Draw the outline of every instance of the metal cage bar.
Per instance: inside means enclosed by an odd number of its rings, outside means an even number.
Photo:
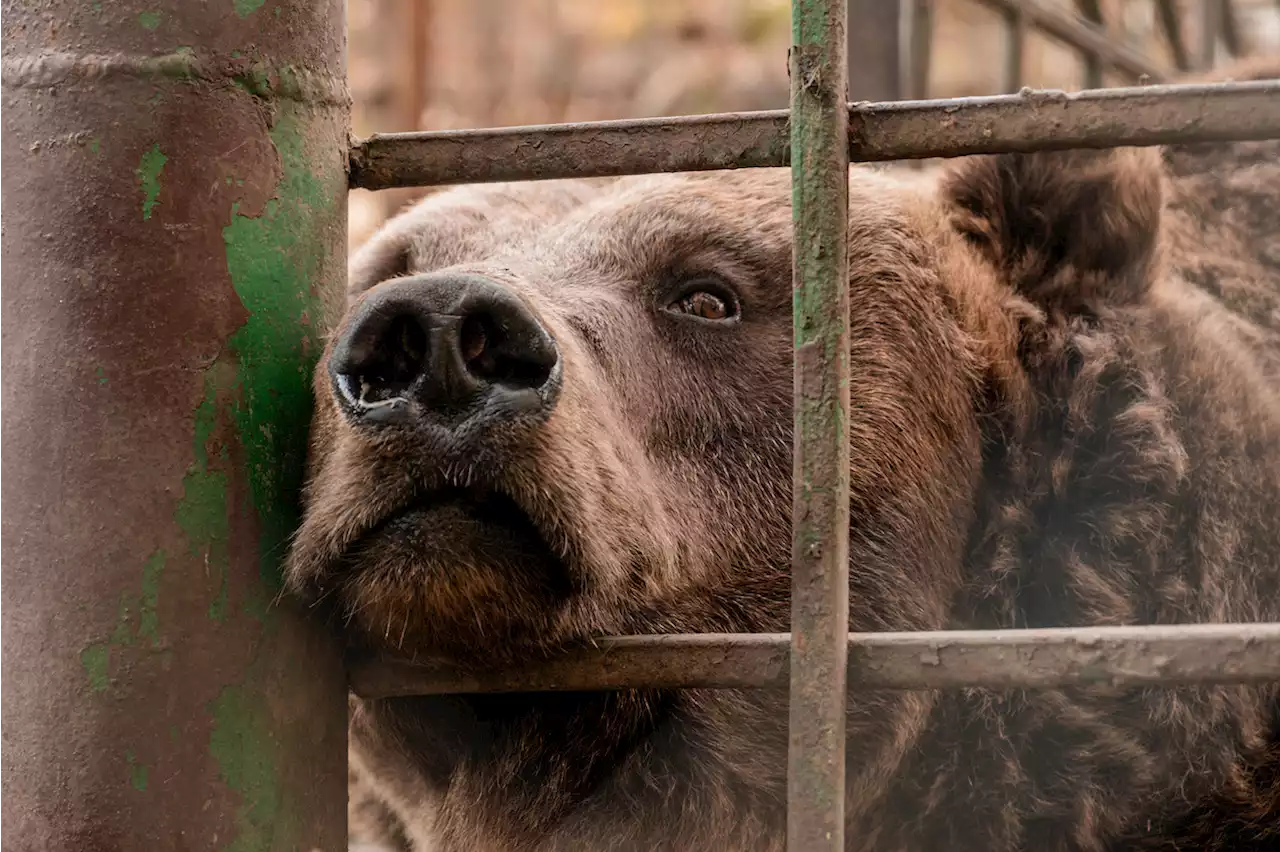
[[[1221,36],[1223,21],[1223,6],[1219,0],[1200,0],[1200,27],[1199,60],[1201,68],[1208,69],[1213,67],[1216,59],[1218,42]]]
[[[791,698],[788,785],[788,850],[843,849],[844,713],[848,682],[867,689],[1036,688],[1089,685],[1113,687],[1280,681],[1280,624],[1201,625],[869,634],[847,634],[847,344],[846,171],[849,162],[952,157],[968,154],[1280,138],[1280,81],[1101,89],[1074,94],[1024,91],[1012,96],[847,105],[848,46],[844,0],[798,0],[793,4],[792,103],[787,111],[378,136],[360,142],[351,152],[351,185],[370,189],[508,180],[565,178],[788,165],[793,169],[796,436],[794,486],[792,633],[786,634],[722,634],[614,637],[517,671],[458,671],[444,663],[362,658],[348,664],[353,692],[366,697],[472,692],[583,690],[645,687],[789,689]],[[1006,71],[1010,86],[1019,84],[1024,35],[1031,25],[1075,47],[1091,60],[1091,84],[1098,85],[1103,66],[1156,80],[1160,76],[1147,60],[1070,14],[1027,0],[981,0],[1001,10],[1012,28]]]
[[[1003,75],[1003,87],[1006,92],[1017,92],[1022,85],[1025,48],[1028,30],[1027,16],[1019,9],[1007,9],[1002,12],[1004,18],[1006,39]]]
[[[943,689],[972,687],[1032,689],[1090,685],[1117,687],[1280,681],[1280,624],[1183,625],[849,634],[848,681],[862,689]],[[587,648],[517,670],[461,671],[440,662],[354,658],[349,666],[353,691],[366,698],[427,694],[547,691],[639,688],[786,688],[789,681],[790,634],[698,634],[606,638]]]
[[[1280,80],[1235,83],[1160,85],[1092,90],[1069,94],[1056,91],[1033,91],[987,97],[849,105],[849,160],[864,162],[958,156],[983,153],[1261,139],[1280,136]],[[351,152],[351,186],[370,189],[495,181],[606,176],[790,165],[787,110],[474,130],[375,135],[358,143]]]
[[[1085,73],[1085,88],[1102,88],[1105,64],[1104,59],[1096,49],[1083,49],[1082,54]],[[1101,35],[1106,39],[1107,35],[1100,0],[1076,0],[1076,6],[1080,16]]]
[[[338,849],[345,844],[347,691],[339,645],[292,601],[278,601],[280,558],[296,518],[311,407],[309,372],[320,349],[321,292],[339,292],[345,272],[349,109],[344,80],[345,35],[342,4],[292,0],[271,4],[115,2],[101,13],[76,0],[5,4],[3,38],[3,264],[11,285],[3,291],[3,439],[10,452],[3,490],[3,667],[11,689],[4,695],[3,816],[5,849],[73,852],[92,850]]]
[[[787,848],[793,852],[843,851],[844,847],[845,729],[848,614],[849,459],[849,304],[847,254],[849,126],[845,0],[795,0],[792,9],[793,46],[790,53],[790,134],[793,231],[794,433],[790,677],[787,821]]]
[[[1177,0],[1158,0],[1156,9],[1158,14],[1158,21],[1162,32],[1170,50],[1175,67],[1180,71],[1188,71],[1192,66],[1189,49],[1186,44],[1181,10]]]
[[[1114,39],[1096,27],[1087,23],[1074,13],[1048,4],[1041,0],[979,0],[982,4],[1007,14],[1016,12],[1024,15],[1029,25],[1089,56],[1095,57],[1098,63],[1115,69],[1132,77],[1157,82],[1165,78],[1159,68],[1140,52]]]

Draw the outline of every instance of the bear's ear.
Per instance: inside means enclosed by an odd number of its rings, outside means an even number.
[[[953,226],[985,255],[1014,290],[1053,316],[1093,313],[1102,306],[1131,303],[1143,299],[1152,282],[1160,231],[1163,174],[1158,149],[1083,150],[969,157],[949,169],[942,183],[944,202],[949,206]]]

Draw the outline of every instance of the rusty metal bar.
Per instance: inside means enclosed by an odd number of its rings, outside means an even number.
[[[1131,76],[1157,82],[1165,78],[1160,69],[1138,50],[1121,43],[1086,23],[1073,13],[1047,4],[1040,0],[977,0],[983,4],[1006,13],[1018,11],[1025,15],[1030,25],[1086,54],[1096,55],[1101,63]]]
[[[1176,68],[1180,71],[1188,71],[1192,67],[1188,48],[1186,44],[1181,11],[1178,0],[1157,0],[1158,21],[1170,49],[1172,58]]]
[[[905,690],[980,687],[999,689],[1038,689],[1097,684],[1117,686],[1173,686],[1280,681],[1280,623],[849,634],[848,681],[852,688]],[[790,634],[697,634],[623,637],[598,640],[597,646],[516,670],[483,672],[456,669],[446,664],[387,659],[355,660],[350,668],[352,689],[362,697],[371,698],[426,694],[561,691],[639,688],[786,688],[789,682]]]
[[[10,456],[3,484],[3,698],[3,847],[9,851],[341,849],[345,844],[346,688],[338,647],[288,602],[277,602],[280,558],[295,519],[310,411],[309,367],[320,349],[324,313],[312,287],[340,294],[345,271],[347,103],[343,4],[290,0],[205,4],[118,0],[99,12],[79,0],[5,4],[3,27],[3,269],[3,439]]]
[[[848,63],[847,74],[849,93],[848,99],[860,101],[891,101],[906,97],[903,69],[903,46],[900,31],[903,0],[847,0],[849,16],[846,54]]]
[[[793,0],[790,78],[793,245],[794,406],[793,524],[787,824],[787,852],[844,851],[845,730],[848,614],[849,463],[849,307],[847,249],[849,133],[846,24],[850,22],[845,0]]]
[[[1003,152],[1257,139],[1280,135],[1280,80],[1192,85],[1166,85],[1073,92],[1033,91],[1001,96],[849,106],[849,159],[864,162]],[[377,135],[361,142],[351,151],[352,186],[368,189],[493,181],[587,177],[789,165],[787,110],[745,113],[462,131]]]

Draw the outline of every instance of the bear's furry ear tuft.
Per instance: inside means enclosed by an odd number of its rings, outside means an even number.
[[[969,157],[950,169],[941,187],[955,227],[993,263],[1013,289],[1054,316],[1090,313],[1105,305],[1120,305],[1140,301],[1151,286],[1159,239],[1164,176],[1158,149],[1081,150]]]

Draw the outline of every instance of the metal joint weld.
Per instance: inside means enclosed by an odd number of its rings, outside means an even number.
[[[153,55],[76,53],[65,51],[50,51],[4,58],[2,65],[3,86],[13,88],[47,88],[74,81],[81,82],[117,77],[238,85],[258,97],[290,100],[302,103],[345,105],[350,104],[350,96],[344,78],[294,64],[273,65],[244,57],[200,58],[186,48],[169,53]]]

